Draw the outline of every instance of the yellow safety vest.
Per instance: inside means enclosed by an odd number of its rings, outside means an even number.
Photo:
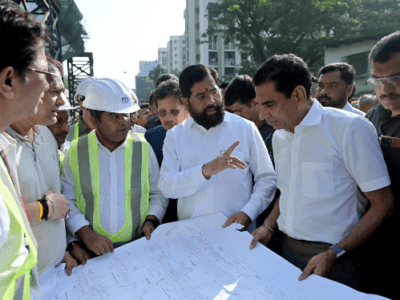
[[[72,141],[69,151],[69,163],[71,167],[76,189],[76,193],[77,207],[90,223],[93,229],[96,233],[107,237],[114,243],[125,243],[134,240],[140,236],[142,227],[149,210],[149,193],[150,189],[149,180],[149,145],[145,139],[143,134],[128,134],[127,139],[127,144],[125,148],[125,189],[126,193],[125,206],[125,224],[123,228],[115,234],[111,234],[104,230],[100,222],[100,178],[97,143],[95,133],[96,132],[92,132]]]
[[[2,263],[6,260],[9,266],[6,266],[7,272],[1,273],[0,269],[0,285],[7,285],[7,288],[2,298],[2,299],[7,300],[14,298],[16,281],[19,277],[24,276],[23,299],[26,300],[30,300],[31,271],[37,263],[37,250],[33,241],[25,225],[23,216],[9,187],[13,188],[13,184],[3,160],[0,157],[1,172],[6,175],[6,179],[4,175],[0,178],[0,193],[7,207],[10,218],[10,230],[8,238],[3,246],[12,248],[16,250],[11,258],[1,257]],[[22,247],[22,244],[29,247],[29,253],[24,262],[20,262],[20,254],[18,250]],[[13,240],[9,239],[12,232]],[[14,238],[18,235],[18,239]],[[5,180],[9,182],[4,182]]]
[[[74,140],[78,138],[79,138],[79,123],[81,122],[77,122],[74,127],[74,138],[73,138]]]

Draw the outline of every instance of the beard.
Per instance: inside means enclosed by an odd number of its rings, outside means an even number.
[[[223,122],[225,113],[222,107],[222,105],[218,105],[214,104],[209,106],[201,112],[198,112],[194,110],[189,100],[189,105],[188,109],[191,116],[196,123],[201,126],[208,130],[209,129],[213,127],[215,127]],[[216,110],[215,114],[209,115],[207,114],[207,110],[212,109],[215,108]]]
[[[317,98],[317,99],[321,104],[322,106],[327,107],[332,107],[341,109],[345,106],[347,102],[347,98],[346,94],[342,97],[338,99],[334,99],[334,101],[331,97],[324,95]],[[329,102],[323,100],[327,99]]]

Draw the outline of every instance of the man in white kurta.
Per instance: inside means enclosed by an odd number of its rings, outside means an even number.
[[[241,213],[245,217],[246,221],[235,218],[231,220],[246,226],[257,217],[272,201],[275,191],[275,173],[264,143],[254,123],[222,110],[222,99],[219,89],[206,66],[199,65],[189,67],[183,71],[180,80],[180,86],[183,96],[183,100],[192,117],[168,131],[164,144],[163,151],[164,158],[160,173],[159,188],[167,198],[178,198],[178,216],[180,220],[213,213],[221,212],[228,217]],[[227,164],[212,173],[207,168],[218,161],[228,149],[234,148],[227,160]],[[200,75],[198,81],[192,80],[191,71]],[[241,142],[235,147],[231,147],[237,141]],[[220,120],[212,124],[215,119]]]

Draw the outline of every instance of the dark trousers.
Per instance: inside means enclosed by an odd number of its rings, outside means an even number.
[[[310,259],[317,254],[327,251],[333,244],[318,242],[312,242],[293,239],[285,234],[283,234],[282,253],[282,257],[284,258],[302,270],[306,267]],[[358,256],[351,253],[346,253],[336,261],[329,278],[330,279],[358,290],[360,274],[360,259]]]

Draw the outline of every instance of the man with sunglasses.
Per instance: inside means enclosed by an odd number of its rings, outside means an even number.
[[[400,31],[396,32],[384,37],[374,46],[369,55],[369,61],[371,68],[372,76],[368,81],[374,86],[376,95],[379,103],[368,112],[366,116],[374,125],[380,136],[381,149],[388,168],[392,188],[394,196],[395,212],[387,222],[373,235],[365,248],[366,252],[364,256],[368,264],[368,268],[361,274],[365,275],[362,282],[364,291],[379,294],[394,299],[400,299],[400,291],[397,285],[397,276],[393,275],[392,270],[396,270],[400,267],[397,242],[398,229],[400,228],[399,220],[398,205],[400,198]]]

